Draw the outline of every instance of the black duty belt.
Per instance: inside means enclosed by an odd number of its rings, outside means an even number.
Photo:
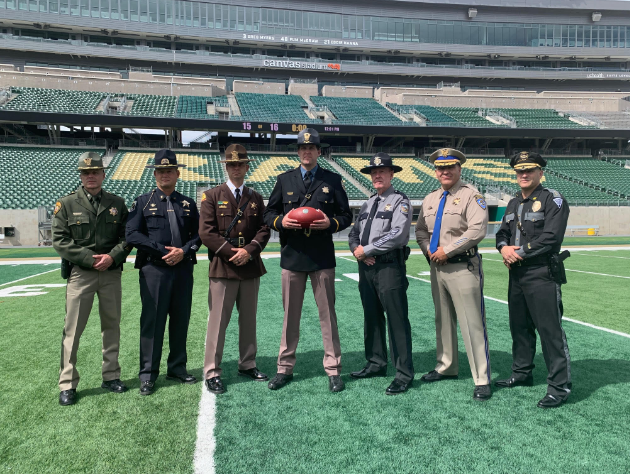
[[[380,263],[384,263],[403,262],[404,258],[403,249],[396,249],[386,253],[374,256],[376,262]]]
[[[462,253],[450,258],[448,258],[447,262],[450,263],[455,263],[468,262],[471,257],[473,257],[478,254],[478,247],[476,246],[474,247],[469,249],[463,253]]]
[[[245,238],[243,237],[238,237],[234,238],[226,238],[227,242],[231,244],[232,246],[236,247],[241,248],[248,244],[248,243],[245,242]]]
[[[522,260],[518,260],[518,261],[509,265],[512,267],[537,266],[549,265],[549,254],[542,255]]]
[[[163,259],[162,261],[161,257],[147,256],[146,258],[146,262],[152,264],[156,266],[165,267],[172,267],[174,266],[168,265]],[[184,256],[184,258],[178,264],[191,260],[191,256]]]

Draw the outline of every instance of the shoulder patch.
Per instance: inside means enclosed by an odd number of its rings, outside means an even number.
[[[55,204],[54,211],[54,215],[55,215],[61,210],[62,206],[62,205],[61,201],[57,201]]]
[[[409,204],[405,202],[402,202],[400,206],[401,214],[402,212],[405,216],[408,215],[409,209]]]
[[[201,200],[202,202],[206,200],[207,199],[206,194],[204,191],[202,194]]]
[[[561,208],[563,203],[563,199],[560,197],[558,197],[553,199],[554,203],[558,206],[559,210]]]
[[[487,205],[483,196],[479,194],[478,193],[475,197],[477,204],[484,210],[486,210],[487,206]]]

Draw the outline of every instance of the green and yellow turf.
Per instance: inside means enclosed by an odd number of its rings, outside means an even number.
[[[294,382],[278,392],[269,391],[264,383],[250,382],[236,376],[238,354],[236,313],[228,330],[223,367],[228,392],[216,398],[216,473],[307,473],[562,472],[630,472],[630,396],[630,339],[569,322],[564,323],[571,352],[574,389],[568,403],[558,410],[542,411],[535,406],[545,392],[545,365],[539,348],[536,359],[535,386],[495,391],[492,399],[484,404],[472,401],[472,383],[464,348],[460,340],[460,380],[421,385],[419,375],[435,367],[435,333],[429,283],[410,279],[409,299],[417,382],[407,394],[390,398],[383,392],[395,374],[390,366],[388,378],[353,381],[347,373],[364,365],[362,310],[356,282],[343,274],[357,273],[356,263],[338,257],[337,307],[346,391],[330,395],[322,366],[323,350],[316,308],[308,284]],[[63,408],[57,405],[57,378],[64,313],[64,288],[48,288],[45,295],[29,297],[0,297],[0,383],[2,390],[0,409],[0,472],[192,473],[201,385],[186,386],[158,378],[158,391],[151,397],[138,396],[139,330],[140,305],[136,271],[128,264],[123,275],[123,312],[120,362],[130,391],[119,395],[100,390],[100,327],[95,309],[82,339],[78,357],[81,380],[77,405]],[[563,287],[566,317],[629,333],[627,279],[568,272],[569,284]],[[265,260],[269,273],[261,279],[258,324],[258,367],[270,375],[274,373],[283,317],[278,259]],[[207,312],[207,261],[196,266],[196,281],[188,343],[190,372],[201,379]],[[486,299],[493,380],[510,375],[511,347],[506,305]],[[572,256],[565,264],[571,269],[629,277],[630,251],[599,252]],[[506,300],[507,274],[496,253],[485,256],[486,296]],[[52,266],[0,266],[0,290],[15,286],[8,282],[49,270]],[[428,268],[422,256],[412,256],[406,273],[425,279]],[[57,271],[14,284],[63,283]]]

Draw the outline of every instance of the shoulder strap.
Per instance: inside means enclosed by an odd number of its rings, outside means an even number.
[[[323,184],[323,180],[314,188],[313,189],[313,185],[315,181],[315,177],[313,177],[313,178],[310,185],[304,198],[301,202],[299,207],[304,207],[304,206],[311,198],[313,193],[318,189],[321,184]]]
[[[224,238],[228,238],[231,231],[236,224],[246,208],[251,198],[251,197],[239,208],[234,218],[224,233]],[[250,195],[251,196],[251,193],[247,193]],[[244,197],[245,193],[243,193]]]

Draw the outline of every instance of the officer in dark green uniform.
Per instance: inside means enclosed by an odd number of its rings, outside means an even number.
[[[559,406],[567,400],[572,388],[569,351],[566,336],[561,323],[563,308],[561,297],[561,284],[566,282],[562,261],[569,253],[559,254],[566,229],[569,213],[569,206],[560,193],[554,190],[545,188],[540,184],[546,162],[538,153],[522,152],[512,156],[510,164],[516,172],[517,183],[522,189],[508,204],[501,227],[496,235],[496,247],[502,254],[504,263],[510,270],[508,295],[510,328],[513,340],[513,361],[511,378],[496,381],[497,386],[510,388],[521,385],[532,386],[537,329],[540,336],[543,354],[548,371],[548,384],[547,395],[537,403],[539,408],[551,408]]]
[[[103,388],[116,393],[124,392],[127,388],[120,380],[120,367],[118,361],[120,333],[121,303],[121,274],[123,264],[131,249],[124,240],[128,210],[122,198],[106,192],[101,188],[105,175],[102,157],[93,151],[80,155],[78,167],[82,184],[76,191],[58,200],[55,205],[52,227],[53,246],[63,260],[62,268],[67,272],[63,277],[68,279],[66,294],[66,315],[62,343],[59,385],[60,390],[59,403],[63,405],[73,405],[76,400],[76,388],[79,382],[79,374],[75,367],[79,340],[88,320],[95,294],[98,294],[101,325],[103,362],[102,366]]]

